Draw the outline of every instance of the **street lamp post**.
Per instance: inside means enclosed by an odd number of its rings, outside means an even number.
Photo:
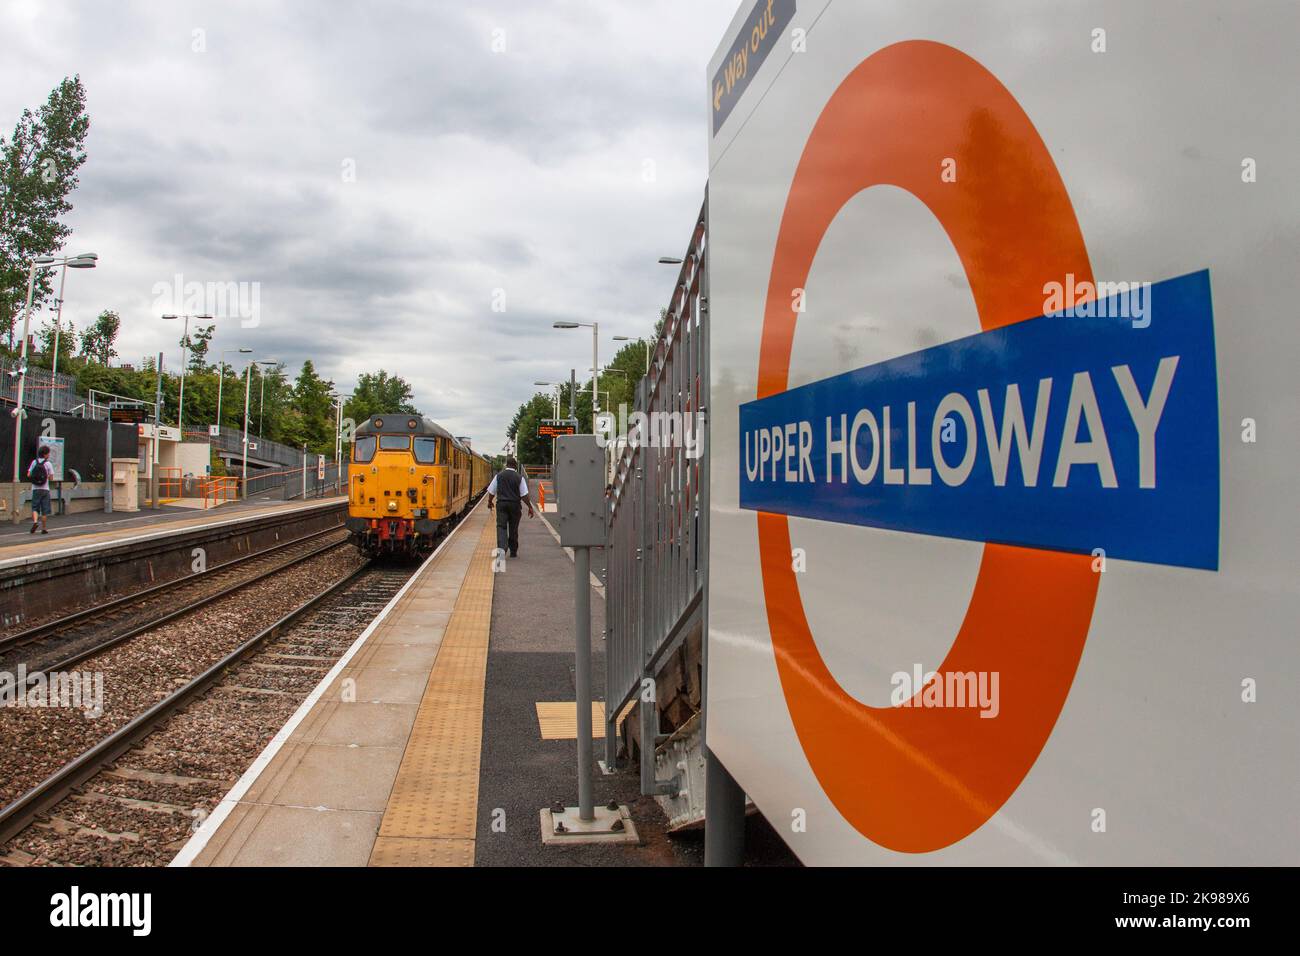
[[[250,362],[246,368],[246,389],[243,425],[242,458],[241,498],[246,499],[247,495],[247,470],[248,446],[249,402],[251,390],[251,370],[255,362]]]
[[[332,392],[331,398],[333,398],[336,411],[336,428],[334,461],[336,470],[336,493],[341,493],[341,478],[343,441],[342,436],[342,412],[345,399],[351,397]]]
[[[189,350],[188,323],[191,318],[202,320],[209,320],[213,317],[207,314],[197,315],[189,315],[163,314],[162,319],[167,320],[184,319],[182,342],[183,351],[180,376],[178,407],[178,431],[183,442],[183,405],[185,380]],[[57,345],[56,347],[56,361],[57,359]]]
[[[52,359],[52,381],[57,375],[57,369],[61,328],[61,310],[63,303],[67,268],[94,268],[98,257],[94,254],[84,254],[76,257],[62,257],[62,263],[59,294],[56,303],[56,325],[54,341],[54,353]]]
[[[628,373],[621,369],[607,367],[602,370],[605,375],[613,374],[628,378]],[[609,390],[601,390],[606,397],[606,405],[604,410],[612,413],[615,411],[612,407],[612,401]]]
[[[37,268],[46,268],[62,262],[65,267],[80,268],[95,268],[98,256],[92,253],[71,257],[61,257],[43,256],[34,258],[29,271],[29,283],[25,307],[19,366],[19,378],[14,408],[11,413],[14,420],[13,465],[13,491],[10,506],[12,523],[19,521],[19,502],[20,490],[19,477],[22,425],[26,413],[23,406],[28,353],[28,342],[32,305],[34,294]]]
[[[264,409],[265,374],[259,371],[259,422],[258,435],[259,441],[263,439]],[[270,365],[274,366],[279,364],[279,360],[259,360],[251,363],[253,365],[263,366]]]
[[[589,323],[562,321],[553,322],[553,327],[559,329],[570,329],[582,327],[591,327],[593,335],[593,369],[599,369],[598,352],[598,346],[599,324],[595,322]],[[596,429],[595,419],[598,401],[597,394],[597,373],[593,371],[592,392],[592,435]]]
[[[553,420],[558,420],[560,415],[560,394],[562,387],[562,383],[557,383],[542,381],[535,381],[534,384],[538,386],[546,386],[556,388],[553,404]],[[551,466],[554,467],[556,438],[552,438],[552,453]]]
[[[562,388],[562,383],[556,383],[544,381],[535,381],[533,385],[537,386],[554,387],[556,391],[553,402],[553,418],[559,420],[559,412],[560,392]]]
[[[648,376],[650,369],[650,342],[639,338],[636,341],[645,343],[645,372]],[[613,341],[632,341],[631,337],[618,335],[613,336]]]
[[[241,348],[224,350],[219,353],[219,383],[218,402],[216,418],[216,423],[219,429],[221,423],[222,394],[224,382],[225,355],[230,354],[235,352],[248,354],[254,351],[250,348],[240,347]]]
[[[57,389],[57,368],[59,353],[59,344],[61,328],[61,315],[66,277],[67,265],[66,260],[60,271],[60,284],[58,297],[56,301],[56,326],[53,349],[51,376],[51,386]]]

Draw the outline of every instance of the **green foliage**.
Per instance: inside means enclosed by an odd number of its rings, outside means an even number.
[[[101,364],[107,366],[112,358],[118,354],[114,348],[114,344],[122,323],[119,314],[112,310],[104,310],[81,334],[81,353]]]
[[[215,328],[215,324],[210,324],[206,326],[200,326],[187,335],[183,335],[179,344],[189,351],[189,357],[187,371],[194,373],[203,372],[208,368],[206,360]]]
[[[62,80],[36,114],[24,109],[8,141],[0,135],[0,334],[7,334],[12,345],[15,321],[25,304],[30,265],[35,257],[59,253],[71,230],[60,219],[72,209],[68,196],[78,183],[77,172],[87,157],[82,147],[90,124],[85,111],[85,91],[79,77]],[[38,270],[33,302],[35,309],[51,295],[51,269]]]
[[[52,369],[56,329],[53,321],[45,320],[36,334],[36,338],[39,354],[30,356],[29,360],[31,365]],[[60,372],[72,372],[72,363],[77,337],[76,329],[70,321],[64,320],[59,331],[58,344]]]
[[[542,420],[551,418],[553,410],[552,397],[546,394],[536,393],[531,399],[520,406],[508,430],[508,434],[516,443],[516,456],[522,465],[550,464],[552,452],[552,441],[537,437],[537,430]]]
[[[395,413],[415,415],[421,414],[411,402],[413,391],[410,385],[400,376],[389,376],[387,371],[381,370],[376,373],[364,373],[359,377],[351,398],[345,404],[343,414],[359,424],[374,415]]]
[[[312,453],[333,455],[336,425],[331,396],[333,382],[321,379],[316,372],[312,363],[309,359],[304,364],[292,389],[292,407],[286,410],[281,429],[282,438],[276,439],[297,446],[305,445]]]
[[[634,406],[637,383],[645,375],[647,350],[650,346],[649,340],[637,340],[625,344],[607,365],[600,375],[598,387],[602,392],[607,392],[608,396],[602,395],[602,406],[617,415],[624,404],[630,413]]]
[[[624,404],[629,415],[634,408],[637,385],[645,374],[648,349],[653,347],[654,339],[640,339],[625,344],[602,370],[597,383],[601,407],[617,416]],[[541,420],[554,418],[554,393],[536,394],[518,408],[507,430],[507,436],[515,441],[517,456],[522,464],[547,464],[551,462],[552,442],[537,437],[537,428]],[[589,433],[593,426],[591,384],[591,378],[578,385],[574,399],[574,411],[580,433]],[[570,405],[570,386],[566,383],[560,388],[559,419],[568,418]],[[667,310],[661,310],[655,334],[662,331]]]

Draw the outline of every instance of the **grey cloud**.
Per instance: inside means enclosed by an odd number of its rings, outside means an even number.
[[[707,179],[704,68],[736,5],[735,0],[617,4],[590,2],[260,4],[249,2],[132,3],[65,7],[13,4],[0,11],[7,47],[0,69],[0,125],[7,126],[65,75],[80,73],[87,86],[92,127],[72,217],[73,245],[100,252],[102,268],[69,282],[68,311],[80,323],[103,307],[123,313],[120,351],[126,358],[174,348],[178,335],[153,313],[151,287],[180,273],[187,280],[261,282],[263,322],[253,330],[220,323],[214,348],[243,344],[288,363],[291,376],[305,357],[346,391],[361,371],[384,368],[413,382],[416,405],[489,451],[500,447],[515,406],[536,391],[532,381],[587,374],[591,335],[550,329],[559,317],[602,323],[602,359],[613,354],[612,334],[647,335],[667,300],[675,276],[654,260],[682,250]],[[506,30],[507,53],[488,49],[496,26]],[[192,29],[205,29],[206,53],[191,52]],[[658,165],[655,183],[639,179],[646,158]],[[496,287],[507,293],[507,312],[491,311]],[[356,182],[343,182],[343,160],[356,162]]]

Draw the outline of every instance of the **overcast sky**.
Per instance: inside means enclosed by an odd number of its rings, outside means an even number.
[[[385,369],[411,382],[419,409],[486,451],[499,450],[515,407],[535,391],[533,380],[588,375],[591,332],[552,330],[556,318],[600,322],[602,363],[613,354],[612,334],[646,335],[667,299],[677,270],[655,260],[683,252],[707,179],[705,66],[737,6],[736,0],[525,0],[332,3],[206,2],[71,3],[1,0],[0,123],[7,137],[23,107],[37,108],[63,76],[82,75],[91,123],[66,252],[98,252],[100,269],[69,274],[65,315],[81,328],[104,307],[118,310],[124,322],[117,348],[126,362],[163,350],[172,368],[180,361],[178,326],[160,321],[159,288],[182,283],[257,283],[258,325],[219,320],[213,349],[252,346],[258,358],[285,360],[292,375],[308,356],[346,392],[360,372]]]

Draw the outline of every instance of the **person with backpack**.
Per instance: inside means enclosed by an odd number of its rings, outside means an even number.
[[[48,534],[47,518],[51,513],[50,481],[53,474],[53,465],[49,462],[50,450],[49,446],[41,445],[37,457],[28,468],[28,479],[32,486],[32,525],[29,533],[36,533],[38,525],[42,534]]]

